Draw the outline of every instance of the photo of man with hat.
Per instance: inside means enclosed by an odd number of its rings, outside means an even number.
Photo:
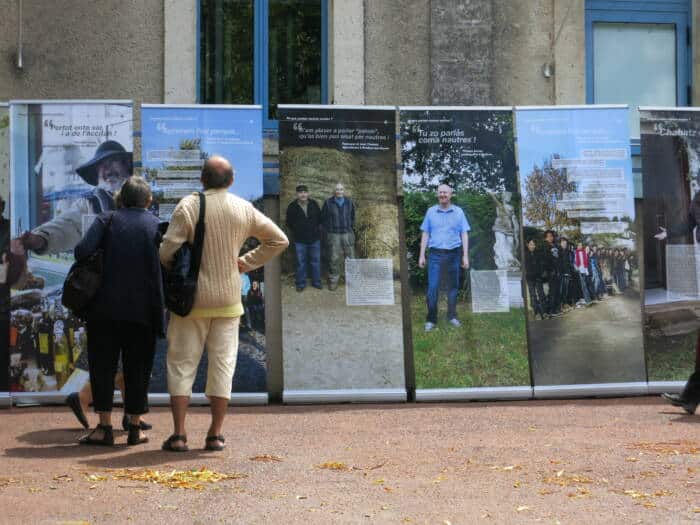
[[[306,185],[301,184],[296,187],[297,199],[291,202],[287,208],[286,215],[286,223],[291,231],[296,253],[296,267],[295,278],[296,290],[299,292],[303,291],[307,284],[307,271],[310,266],[312,286],[318,289],[322,289],[321,278],[320,241],[321,211],[317,202],[309,197],[309,191]]]
[[[83,217],[98,214],[115,208],[114,195],[121,187],[124,182],[132,173],[132,152],[128,152],[118,141],[108,140],[99,145],[92,159],[76,168],[76,173],[88,184],[93,187],[91,191],[75,201],[70,208],[53,219],[39,226],[30,232],[24,232],[19,239],[24,249],[33,251],[38,254],[56,254],[67,251],[73,250],[83,235]]]

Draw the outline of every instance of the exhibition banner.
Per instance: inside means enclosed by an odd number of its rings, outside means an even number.
[[[390,107],[280,106],[280,192],[281,222],[293,243],[282,263],[282,323],[284,356],[285,400],[294,401],[294,392],[346,391],[332,400],[352,400],[357,392],[370,390],[368,399],[405,399],[401,291],[399,272],[399,243],[396,162],[396,111]]]
[[[700,210],[700,112],[690,108],[640,108],[641,147],[643,191],[642,211],[644,223],[644,337],[649,381],[685,381],[693,371],[698,331],[700,327],[700,258],[698,253],[700,234],[695,214]]]
[[[528,328],[530,356],[535,388],[546,385],[574,385],[620,383],[635,384],[646,381],[642,332],[639,259],[640,223],[635,212],[630,152],[628,110],[626,106],[562,107],[518,108],[516,114],[525,253],[525,271],[528,293]]]
[[[11,160],[11,252],[7,281],[11,285],[10,320],[10,390],[14,392],[53,392],[62,395],[79,390],[88,380],[85,326],[61,304],[62,285],[73,260],[73,250],[98,213],[114,209],[114,194],[132,172],[133,130],[132,104],[128,101],[12,101],[10,106]]]
[[[10,311],[10,291],[7,281],[7,276],[10,239],[10,223],[7,213],[9,209],[10,167],[9,109],[7,104],[0,104],[0,392],[7,392],[9,388],[8,368],[9,362],[9,333]]]
[[[231,162],[234,170],[234,182],[230,189],[232,193],[251,202],[259,209],[263,209],[262,134],[262,111],[260,106],[176,105],[157,105],[143,104],[141,110],[143,175],[150,183],[156,197],[152,210],[164,222],[168,222],[177,203],[182,197],[201,190],[201,168],[206,159],[215,155],[223,156]],[[264,296],[264,270],[260,268],[242,276],[242,301],[245,313],[241,319],[237,363],[232,388],[233,392],[266,392],[266,366]],[[150,388],[151,393],[167,393],[166,340],[158,342]],[[201,394],[205,390],[207,363],[205,352],[196,377],[193,392]],[[243,248],[242,253],[253,248],[258,242],[251,238]]]
[[[511,108],[479,108],[401,107],[400,112],[401,158],[403,170],[403,205],[409,278],[413,352],[417,389],[525,386],[526,396],[531,394],[522,282],[521,203],[515,164],[513,114]]]

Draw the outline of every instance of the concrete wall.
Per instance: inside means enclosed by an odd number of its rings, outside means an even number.
[[[364,74],[365,62],[364,22],[365,13],[363,0],[336,0],[331,2],[329,21],[329,65],[330,73],[329,84],[330,88],[329,99],[330,103],[356,105],[363,104],[365,99],[365,78]]]
[[[430,63],[431,28],[430,20],[431,14],[430,0],[365,0],[365,18],[364,22],[365,60],[364,80],[365,86],[365,104],[425,105],[430,103],[430,88],[431,84]]]
[[[502,22],[496,19],[492,0],[467,0],[457,3],[452,0],[431,0],[431,73],[432,79],[431,103],[437,105],[487,105],[493,103],[493,88],[491,77],[495,63],[494,48],[494,35],[498,30],[496,26]]]
[[[0,0],[0,100],[39,98],[131,98],[149,102],[160,102],[163,97],[163,0],[81,0],[23,1],[23,70],[19,70],[13,65],[17,51],[18,2],[14,0]]]
[[[197,71],[197,0],[164,0],[163,7],[164,47],[164,69],[163,73],[164,91],[164,103],[172,103],[192,104],[196,102],[196,87],[199,80],[196,75]]]
[[[561,0],[553,2],[554,6],[554,103],[563,105],[572,104],[584,104],[586,99],[585,86],[585,0]]]
[[[583,103],[585,99],[585,67],[584,0],[465,0],[458,2],[451,0],[431,0],[431,47],[432,104],[490,105],[534,105]],[[553,75],[548,79],[543,73],[544,64],[552,65]]]
[[[542,72],[542,65],[552,61],[553,4],[558,3],[551,0],[492,0],[495,24],[493,35],[493,63],[487,78],[492,88],[491,103],[497,105],[538,105],[554,103],[554,80],[546,78]]]

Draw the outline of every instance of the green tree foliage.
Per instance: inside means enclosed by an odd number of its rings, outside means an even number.
[[[564,192],[574,192],[576,188],[575,183],[567,181],[566,169],[553,169],[551,160],[547,159],[543,163],[542,167],[535,165],[526,177],[524,201],[524,213],[526,221],[532,225],[542,226],[546,229],[563,230],[578,225],[578,221],[568,218],[566,212],[557,209],[557,202],[562,199]],[[552,158],[560,158],[557,154]]]
[[[402,158],[406,187],[410,190],[435,190],[439,184],[449,184],[456,191],[467,190],[482,192],[488,190],[498,192],[507,191],[518,193],[515,175],[512,116],[510,112],[464,112],[457,121],[454,112],[446,112],[444,116],[445,126],[437,126],[434,121],[441,117],[438,110],[418,113],[410,112],[410,118],[402,118],[401,140],[402,144]],[[462,130],[464,138],[473,141],[445,140],[443,134]],[[497,151],[497,154],[484,154],[482,148],[488,151]],[[432,120],[431,124],[424,124],[425,120]]]

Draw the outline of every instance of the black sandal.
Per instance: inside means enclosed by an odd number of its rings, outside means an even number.
[[[122,419],[122,426],[123,430],[128,431],[130,423],[129,416],[125,413]],[[152,425],[148,423],[143,420],[141,420],[140,425],[140,429],[145,431],[146,430],[150,430],[152,429]]]
[[[128,432],[127,445],[136,445],[145,443],[149,442],[149,438],[146,436],[141,436],[142,427],[140,425],[128,424]]]
[[[223,451],[226,446],[222,444],[225,443],[225,439],[223,435],[216,435],[212,436],[207,436],[205,440],[205,450],[214,451]],[[221,444],[217,445],[213,443],[218,440]]]
[[[110,425],[106,425],[98,424],[90,433],[82,437],[77,442],[82,445],[112,446],[114,445],[113,427]],[[91,436],[99,429],[103,431],[103,437],[100,439],[96,439]]]
[[[189,449],[187,445],[186,446],[187,437],[183,435],[172,434],[167,440],[163,442],[162,446],[162,450],[166,451],[177,452],[187,452]],[[173,443],[177,441],[182,441],[185,445],[175,446]]]

